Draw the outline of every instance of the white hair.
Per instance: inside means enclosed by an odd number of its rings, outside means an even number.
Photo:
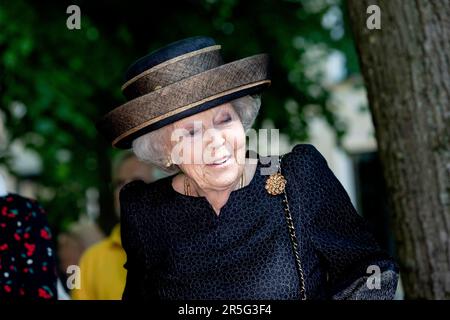
[[[173,174],[179,172],[179,167],[173,164],[168,167],[166,165],[170,152],[167,145],[170,133],[167,126],[150,132],[135,139],[132,144],[132,149],[135,154],[140,160],[156,166],[169,174]],[[233,100],[230,102],[240,119],[245,132],[246,132],[252,127],[260,109],[261,101],[260,94],[249,95]]]

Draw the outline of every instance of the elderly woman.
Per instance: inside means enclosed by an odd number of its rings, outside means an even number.
[[[110,112],[99,121],[98,128],[119,148],[132,148],[138,157],[161,167],[173,175],[149,184],[135,180],[122,188],[120,198],[121,204],[122,242],[127,254],[126,268],[128,272],[123,299],[393,299],[397,283],[397,265],[376,243],[365,222],[356,212],[343,188],[331,171],[322,155],[311,145],[299,144],[289,153],[279,158],[251,157],[246,150],[246,132],[252,125],[260,107],[259,95],[270,83],[267,54],[261,54],[224,64],[215,41],[208,37],[194,37],[172,43],[140,59],[129,68],[122,90],[129,101]]]

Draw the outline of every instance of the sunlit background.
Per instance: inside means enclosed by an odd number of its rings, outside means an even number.
[[[3,130],[0,159],[0,169],[9,190],[39,200],[47,210],[50,223],[55,234],[75,234],[88,244],[76,247],[77,255],[109,233],[117,221],[113,207],[111,183],[111,161],[117,152],[97,133],[94,123],[101,115],[124,102],[120,89],[123,82],[122,74],[131,62],[157,48],[185,37],[204,35],[213,37],[221,45],[225,62],[264,52],[272,56],[272,86],[262,97],[262,108],[254,128],[280,128],[281,152],[288,152],[295,143],[313,143],[326,158],[330,167],[344,186],[357,210],[369,220],[381,245],[394,254],[393,242],[390,234],[385,192],[372,122],[343,3],[339,0],[258,0],[122,1],[14,1],[0,2],[0,113]],[[81,30],[69,30],[66,26],[67,6],[77,4],[81,11]],[[262,154],[270,153],[262,143],[258,151]]]

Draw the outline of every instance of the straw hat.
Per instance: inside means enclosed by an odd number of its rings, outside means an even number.
[[[225,64],[220,54],[220,47],[211,37],[197,36],[174,42],[143,57],[132,64],[126,72],[125,79],[122,90],[128,101],[105,115],[97,122],[97,127],[112,143],[114,147],[125,149],[130,148],[134,139],[144,134],[184,118],[246,95],[258,93],[270,85],[269,64],[269,58],[267,54],[258,54]]]

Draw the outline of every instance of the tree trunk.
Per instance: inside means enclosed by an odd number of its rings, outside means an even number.
[[[381,159],[392,211],[402,280],[407,299],[450,299],[450,106],[450,0],[347,0],[348,10],[359,55],[361,68],[365,81]],[[378,5],[381,10],[381,30],[369,30],[365,24],[370,14],[366,13],[368,5]]]

